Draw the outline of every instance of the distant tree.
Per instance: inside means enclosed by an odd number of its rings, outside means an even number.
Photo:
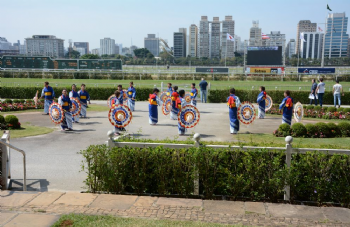
[[[138,58],[144,58],[149,56],[146,56],[150,53],[151,55],[151,53],[148,49],[144,48],[138,48],[140,49],[135,49],[134,51],[134,55]]]
[[[67,52],[65,56],[65,58],[75,59],[79,59],[80,57],[80,52],[73,50],[70,51],[72,52]]]
[[[87,54],[83,55],[79,58],[82,59],[97,59],[101,58],[97,55],[93,54]]]

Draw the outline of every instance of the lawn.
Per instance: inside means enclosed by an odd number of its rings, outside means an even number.
[[[35,78],[31,79],[25,78],[1,78],[1,82],[2,86],[34,86],[43,87],[43,83],[46,81],[49,81],[51,86],[70,86],[74,83],[79,85],[83,83],[87,84],[87,89],[90,87],[117,87],[118,84],[122,84],[124,88],[127,87],[130,80],[116,80],[82,79],[47,79]],[[267,90],[283,90],[287,89],[292,90],[310,90],[310,82],[286,81],[287,82],[279,81],[208,81],[211,85],[211,89],[227,89],[230,87],[234,87],[237,89],[257,89],[264,84]],[[161,87],[161,82],[163,82],[164,89],[169,81],[170,82],[181,87],[190,88],[190,84],[194,82],[198,84],[201,81],[185,80],[134,80],[135,87]],[[350,87],[350,82],[342,82],[343,87],[344,91],[349,91]],[[326,90],[332,90],[333,82],[326,82]]]
[[[32,125],[28,123],[24,123],[26,124],[23,124],[21,129],[11,130],[10,131],[10,135],[12,139],[15,138],[27,137],[41,135],[50,133],[54,131],[55,130],[54,128],[50,128],[37,126]],[[1,131],[0,135],[2,136],[3,134]]]
[[[76,227],[96,227],[94,226],[103,227],[111,226],[126,227],[186,227],[219,227],[228,226],[237,227],[243,225],[226,225],[200,222],[186,221],[159,220],[142,219],[128,218],[124,218],[109,216],[80,215],[78,214],[67,214],[69,215],[64,215],[51,227],[71,227],[69,226]]]
[[[101,105],[93,104],[88,105],[87,111],[95,111],[99,112],[108,111],[111,109],[107,106],[107,100],[106,102],[106,106]]]

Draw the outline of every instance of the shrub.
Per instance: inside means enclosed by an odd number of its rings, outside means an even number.
[[[286,136],[290,135],[291,129],[290,125],[285,123],[284,123],[280,125],[278,129],[278,130],[281,134],[282,136]]]
[[[316,107],[312,105],[309,105],[305,108],[308,110],[314,109]]]
[[[301,123],[296,123],[294,124],[293,124],[291,128],[292,130],[292,135],[296,137],[306,137],[307,135],[307,130],[305,126]]]
[[[20,100],[16,99],[13,100],[14,105],[16,103],[20,103]]]
[[[330,137],[337,137],[341,136],[340,130],[339,129],[337,125],[333,123],[328,123],[327,125],[329,129],[329,133]]]
[[[344,108],[340,107],[342,108],[338,108],[337,111],[338,112],[343,112],[344,110]]]
[[[329,135],[329,129],[326,123],[320,122],[316,123],[315,125],[317,128],[321,138],[328,137]]]
[[[313,124],[309,123],[305,125],[305,129],[306,127],[308,137],[315,138],[319,137],[319,133],[317,127]]]
[[[343,112],[348,113],[350,113],[350,108],[345,108],[344,107]]]
[[[323,111],[326,112],[328,111],[328,107],[322,107]]]
[[[24,102],[25,104],[25,99],[20,99],[19,102],[23,104]]]
[[[328,112],[332,112],[333,113],[337,111],[338,110],[334,107],[328,107]]]
[[[340,122],[338,125],[338,127],[340,131],[340,132],[344,138],[345,137],[350,136],[350,123],[346,122]]]
[[[5,99],[4,103],[11,104],[13,103],[12,99]]]
[[[20,126],[19,121],[17,117],[13,115],[9,115],[5,117],[5,121],[8,125],[10,127],[15,128],[19,128]]]
[[[315,106],[314,109],[316,111],[320,111],[322,107],[320,106]]]
[[[5,122],[5,117],[4,119],[3,115],[0,115],[0,124],[4,124]]]

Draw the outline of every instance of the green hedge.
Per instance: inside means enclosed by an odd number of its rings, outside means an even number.
[[[292,200],[315,201],[320,203],[327,202],[333,202],[342,203],[345,207],[350,205],[350,157],[345,155],[327,155],[316,152],[304,154],[293,154],[291,172],[285,165],[285,152],[261,150],[249,151],[225,149],[214,149],[206,147],[174,150],[161,147],[153,148],[129,148],[131,147],[109,149],[106,145],[93,145],[81,152],[84,158],[82,168],[87,174],[86,184],[91,192],[105,191],[104,192],[147,194],[189,196],[193,195],[193,183],[198,173],[200,188],[200,194],[207,198],[212,198],[217,195],[224,195],[229,196],[233,199],[246,198],[253,200],[267,200],[275,202],[279,199],[283,199],[284,189],[287,181],[291,186]]]

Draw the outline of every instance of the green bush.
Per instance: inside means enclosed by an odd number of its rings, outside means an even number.
[[[305,129],[306,127],[308,137],[315,138],[319,137],[319,133],[317,127],[313,124],[309,123],[305,125]]]
[[[0,114],[0,124],[2,124],[6,123],[5,119],[2,114],[1,116]]]
[[[308,110],[314,109],[316,107],[312,105],[309,105],[305,108]]]
[[[338,108],[337,111],[338,112],[343,112],[344,110],[344,108],[340,107],[342,108]]]
[[[323,111],[326,112],[328,111],[328,107],[322,107]]]
[[[338,127],[343,137],[347,137],[350,136],[350,123],[346,122],[340,122],[338,125]]]
[[[326,123],[320,122],[316,123],[315,125],[317,128],[321,138],[328,137],[329,137],[330,134],[329,129]]]
[[[20,103],[20,100],[16,99],[15,99],[14,98],[13,103],[17,103],[15,104]]]
[[[350,108],[345,108],[342,110],[346,113],[350,113]]]
[[[307,130],[305,126],[301,123],[296,123],[294,124],[293,124],[291,128],[292,130],[292,136],[299,137],[306,137],[307,135]]]
[[[328,123],[327,125],[329,129],[329,133],[330,137],[340,137],[341,135],[340,129],[339,128],[336,124],[332,123]]]
[[[24,102],[25,104],[25,99],[20,99],[19,102],[23,104]]]
[[[16,128],[20,127],[19,125],[19,121],[17,117],[13,115],[7,115],[5,118],[5,122],[11,127]]]
[[[5,98],[4,103],[11,104],[13,103],[12,99],[6,99]],[[4,89],[3,87],[1,90]],[[0,97],[1,97],[1,96],[0,95]]]
[[[328,110],[326,111],[331,112],[333,113],[337,111],[338,110],[334,107],[328,107]]]
[[[316,111],[320,111],[322,107],[320,106],[315,106],[314,109]]]

